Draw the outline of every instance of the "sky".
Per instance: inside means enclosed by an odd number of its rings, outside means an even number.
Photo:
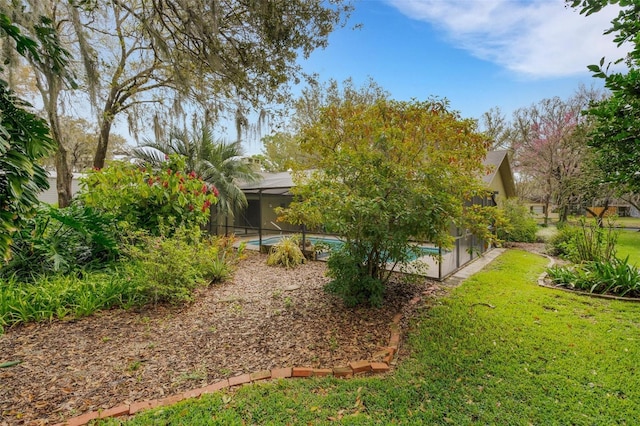
[[[543,99],[558,96],[564,99],[570,97],[581,85],[602,87],[602,81],[592,77],[586,65],[598,63],[603,56],[612,61],[624,55],[623,49],[617,48],[612,37],[603,35],[617,11],[614,7],[605,8],[600,12],[587,17],[564,5],[564,0],[359,0],[346,26],[330,34],[328,47],[313,52],[309,58],[299,61],[305,71],[317,73],[321,82],[332,78],[340,82],[351,77],[359,87],[370,77],[396,100],[425,99],[434,96],[449,99],[451,107],[466,118],[480,118],[483,113],[496,106],[509,117],[515,109],[529,106]],[[248,152],[260,152],[260,146],[250,146]]]

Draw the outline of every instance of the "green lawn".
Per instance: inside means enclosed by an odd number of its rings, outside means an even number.
[[[640,232],[636,231],[621,231],[618,237],[617,250],[617,257],[623,259],[627,256],[629,256],[629,260],[631,264],[636,264],[636,266],[640,266]]]
[[[597,424],[635,424],[640,415],[640,304],[591,298],[536,286],[536,277],[544,270],[547,260],[526,252],[510,250],[443,299],[433,301],[413,326],[407,343],[413,353],[390,376],[344,380],[330,379],[286,380],[243,387],[236,393],[219,393],[139,415],[127,423],[132,425],[163,424],[187,425],[208,424],[328,424],[338,420],[343,424],[495,424],[501,425],[554,424],[592,425]]]
[[[625,227],[633,227],[640,228],[640,218],[630,217],[620,217],[615,219],[615,222],[616,226]]]

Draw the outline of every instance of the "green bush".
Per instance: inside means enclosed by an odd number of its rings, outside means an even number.
[[[65,208],[58,208],[45,205],[39,206],[36,216],[29,220],[15,237],[11,248],[14,257],[0,270],[0,276],[5,277],[16,275],[22,279],[53,273],[71,273],[94,268],[102,268],[118,256],[118,245],[114,236],[115,228],[111,218],[88,207],[75,204]]]
[[[623,260],[615,258],[605,261],[601,260],[589,262],[567,267],[555,266],[548,269],[548,275],[555,284],[599,294],[612,294],[621,296],[640,297],[640,271],[636,268],[628,263],[628,257]]]
[[[203,225],[209,220],[209,207],[217,201],[218,190],[204,182],[194,173],[184,174],[174,171],[184,169],[184,158],[172,154],[159,171],[149,167],[143,168],[128,163],[114,162],[109,167],[91,172],[83,181],[84,188],[78,196],[85,205],[113,215],[120,222],[127,222],[136,228],[143,229],[154,235],[160,235],[163,224],[170,229]]]
[[[351,307],[361,304],[369,304],[377,307],[382,306],[385,286],[382,280],[373,278],[366,267],[362,265],[360,256],[355,256],[349,251],[342,248],[331,253],[328,262],[328,270],[327,275],[332,279],[325,287],[325,291],[336,295],[342,298],[346,306]]]
[[[507,221],[507,226],[497,230],[498,239],[509,242],[520,242],[531,243],[536,241],[537,223],[527,208],[518,199],[505,199],[502,208],[503,214]]]
[[[123,264],[130,275],[137,292],[144,296],[149,303],[177,303],[192,300],[194,288],[228,278],[234,265],[243,253],[242,249],[236,251],[233,247],[233,239],[223,238],[218,239],[202,238],[200,228],[188,228],[180,227],[170,236],[156,236],[138,232],[129,237],[130,241],[123,249],[131,261]]]
[[[579,222],[578,226],[567,225],[559,229],[559,231],[551,240],[548,247],[549,254],[565,258],[576,263],[595,261],[606,261],[614,259],[615,255],[615,246],[617,239],[617,233],[611,224],[604,228],[599,227],[595,220],[588,222],[583,217]]]
[[[106,272],[89,272],[80,277],[73,275],[63,275],[59,274],[46,276],[42,275],[29,282],[22,281],[15,275],[7,279],[0,279],[0,335],[5,327],[20,323],[58,319],[64,318],[68,316],[79,317],[91,314],[97,310],[120,306],[127,307],[144,303],[145,299],[138,294],[126,275],[117,271]]]
[[[282,239],[271,248],[267,260],[267,265],[272,266],[278,265],[287,268],[292,268],[304,263],[305,259],[297,238],[294,236],[292,237],[287,237]]]

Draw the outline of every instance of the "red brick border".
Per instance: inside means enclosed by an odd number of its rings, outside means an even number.
[[[358,360],[349,362],[347,366],[342,366],[330,368],[315,368],[299,366],[272,369],[243,374],[219,381],[207,386],[160,399],[142,401],[117,406],[109,409],[89,412],[57,424],[54,426],[83,426],[95,419],[132,415],[144,410],[171,405],[186,399],[197,398],[204,394],[211,393],[236,386],[240,386],[262,380],[277,379],[334,376],[338,378],[351,378],[356,374],[365,373],[374,374],[388,372],[395,355],[398,351],[401,339],[400,329],[399,325],[402,319],[402,313],[397,313],[393,317],[390,327],[390,336],[387,347],[382,348],[372,356],[372,360]],[[410,300],[409,305],[415,305],[422,299],[418,296]]]

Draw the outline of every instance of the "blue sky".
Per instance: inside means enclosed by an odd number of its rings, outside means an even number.
[[[306,71],[318,73],[321,81],[332,78],[340,82],[351,76],[357,85],[364,84],[369,76],[390,93],[392,98],[402,100],[414,98],[423,100],[432,95],[449,98],[452,108],[461,112],[463,117],[478,118],[491,107],[500,107],[508,116],[514,110],[553,96],[570,97],[581,84],[601,86],[601,82],[591,77],[585,66],[598,62],[603,55],[613,60],[623,55],[609,37],[602,34],[618,11],[610,7],[587,18],[564,6],[563,0],[361,0],[355,2],[355,10],[346,26],[331,34],[328,48],[313,52],[309,59],[300,61]],[[361,29],[352,29],[357,24],[362,24]]]

